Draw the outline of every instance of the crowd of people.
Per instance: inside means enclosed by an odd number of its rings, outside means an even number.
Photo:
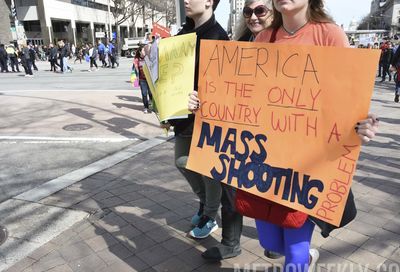
[[[96,62],[97,58],[101,62],[101,66],[107,68],[114,68],[119,66],[117,50],[114,40],[104,44],[100,41],[95,45],[88,43],[77,46],[61,40],[54,44],[50,43],[48,47],[45,45],[41,46],[30,44],[17,46],[14,44],[5,45],[0,43],[0,73],[16,72],[20,72],[20,65],[24,69],[26,77],[33,77],[33,71],[39,71],[36,65],[36,61],[48,61],[50,65],[50,71],[60,73],[69,73],[73,71],[73,69],[69,63],[73,59],[74,65],[78,60],[80,64],[83,61],[90,63],[89,72],[99,70]]]
[[[399,102],[400,90],[400,79],[397,75],[399,74],[400,70],[400,50],[398,50],[400,46],[398,45],[395,46],[391,41],[388,41],[380,43],[379,48],[381,51],[380,59],[379,62],[378,77],[382,77],[380,82],[385,82],[387,77],[389,82],[393,80],[395,84],[395,93],[394,100],[397,104]]]
[[[378,73],[377,77],[381,78],[380,83],[385,82],[387,78],[389,82],[393,81],[395,85],[395,89],[394,102],[399,103],[400,93],[400,78],[397,77],[400,71],[400,50],[398,50],[400,47],[400,43],[394,44],[388,37],[387,40],[377,43],[372,44],[370,43],[366,45],[360,44],[356,47],[361,48],[372,49],[376,49],[381,51],[379,62]]]

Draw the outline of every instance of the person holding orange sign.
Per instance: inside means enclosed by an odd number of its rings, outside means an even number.
[[[336,25],[331,17],[325,12],[323,0],[273,0],[273,20],[269,28],[259,33],[255,38],[255,42],[264,42],[288,44],[346,47],[349,47],[348,39],[342,29]],[[285,263],[284,272],[314,271],[313,270],[320,255],[316,249],[310,249],[310,243],[313,231],[316,223],[321,227],[323,236],[327,236],[334,226],[328,224],[309,217],[302,226],[295,228],[282,227],[278,223],[274,224],[261,220],[255,220],[261,246],[265,249],[280,253],[285,256]],[[354,128],[362,142],[368,142],[377,134],[379,120],[375,115],[369,114],[367,118],[358,122]],[[354,219],[356,211],[352,194],[350,193],[341,224],[341,227]],[[195,113],[200,108],[200,103],[197,92],[192,92],[189,99],[188,109]]]

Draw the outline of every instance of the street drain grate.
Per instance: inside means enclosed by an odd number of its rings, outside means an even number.
[[[92,125],[86,124],[73,124],[69,125],[65,126],[64,125],[63,130],[70,131],[80,131],[87,130],[93,127]]]

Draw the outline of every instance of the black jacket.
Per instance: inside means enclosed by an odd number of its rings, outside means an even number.
[[[195,65],[195,75],[193,88],[196,90],[198,89],[198,80],[200,52],[200,39],[215,40],[230,40],[227,34],[225,31],[216,20],[213,14],[209,20],[199,27],[195,29],[194,26],[194,22],[191,18],[186,18],[186,22],[182,30],[177,34],[180,35],[196,32],[197,36],[196,52]],[[190,114],[188,119],[170,120],[170,124],[174,126],[174,130],[176,135],[187,136],[191,136],[193,131],[194,115]]]
[[[57,60],[58,50],[56,47],[54,47],[50,49],[49,58],[51,60]]]
[[[386,49],[382,49],[381,58],[380,57],[380,62],[388,64],[390,64],[393,56],[393,49],[389,48],[384,48]]]
[[[5,49],[3,48],[5,47],[0,47],[0,58],[5,60],[6,58],[7,60],[8,55]]]
[[[245,33],[237,40],[240,41],[253,41],[254,39],[253,34],[248,28]]]
[[[395,66],[397,68],[399,66],[400,62],[400,51],[398,47],[397,49],[391,60],[391,65]]]
[[[329,236],[330,232],[338,228],[341,228],[348,224],[355,219],[355,218],[357,214],[357,210],[354,199],[354,194],[353,196],[352,190],[350,190],[345,206],[345,207],[341,222],[339,227],[337,227],[314,217],[310,217],[310,220],[314,222],[321,230],[321,235],[325,238]]]

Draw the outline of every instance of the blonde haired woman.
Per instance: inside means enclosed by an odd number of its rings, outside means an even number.
[[[271,0],[246,0],[242,12],[242,16],[239,21],[235,31],[234,39],[240,41],[253,41],[257,35],[259,33],[265,29],[270,26],[272,19],[272,5]]]

